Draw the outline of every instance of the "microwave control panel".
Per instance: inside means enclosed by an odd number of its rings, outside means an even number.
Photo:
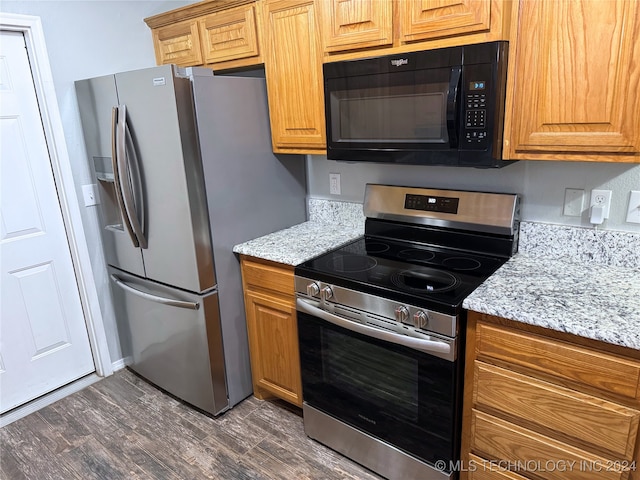
[[[484,146],[487,135],[487,95],[485,91],[486,85],[486,81],[471,81],[464,95],[465,108],[464,125],[464,138],[468,144],[474,144],[478,146]]]

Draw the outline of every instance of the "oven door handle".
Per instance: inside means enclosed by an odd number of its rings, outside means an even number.
[[[417,350],[449,360],[455,360],[454,353],[451,345],[445,342],[424,339],[412,337],[378,329],[348,320],[319,308],[313,305],[301,298],[297,298],[296,304],[299,311],[321,319],[354,332]]]

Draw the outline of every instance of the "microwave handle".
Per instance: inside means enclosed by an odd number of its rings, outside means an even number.
[[[459,66],[454,66],[451,70],[447,100],[447,128],[450,146],[452,148],[457,148],[458,144],[457,127],[459,122],[458,93],[460,86],[462,68]]]

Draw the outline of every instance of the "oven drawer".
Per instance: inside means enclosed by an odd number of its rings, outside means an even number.
[[[627,462],[610,460],[529,430],[474,409],[471,420],[471,451],[483,457],[501,460],[525,467],[527,476],[533,475],[537,478],[552,480],[594,480],[627,480],[629,472]]]
[[[609,354],[523,332],[517,332],[506,328],[479,323],[476,332],[476,354],[479,359],[495,360],[506,362],[511,366],[523,367],[530,371],[554,378],[570,386],[587,386],[609,395],[614,394],[631,399],[640,399],[640,364]]]
[[[474,387],[473,404],[480,410],[492,409],[511,417],[519,424],[530,425],[537,430],[546,429],[550,432],[557,431],[597,449],[604,447],[617,458],[632,460],[640,415],[639,411],[598,398],[478,361],[476,361],[474,371]]]

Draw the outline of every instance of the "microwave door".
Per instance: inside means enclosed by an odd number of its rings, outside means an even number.
[[[457,144],[456,125],[461,67],[444,67],[439,68],[327,79],[327,127],[329,134],[329,150],[347,152],[351,150],[385,151],[418,150],[449,150]],[[347,160],[357,160],[357,158],[343,158]]]

